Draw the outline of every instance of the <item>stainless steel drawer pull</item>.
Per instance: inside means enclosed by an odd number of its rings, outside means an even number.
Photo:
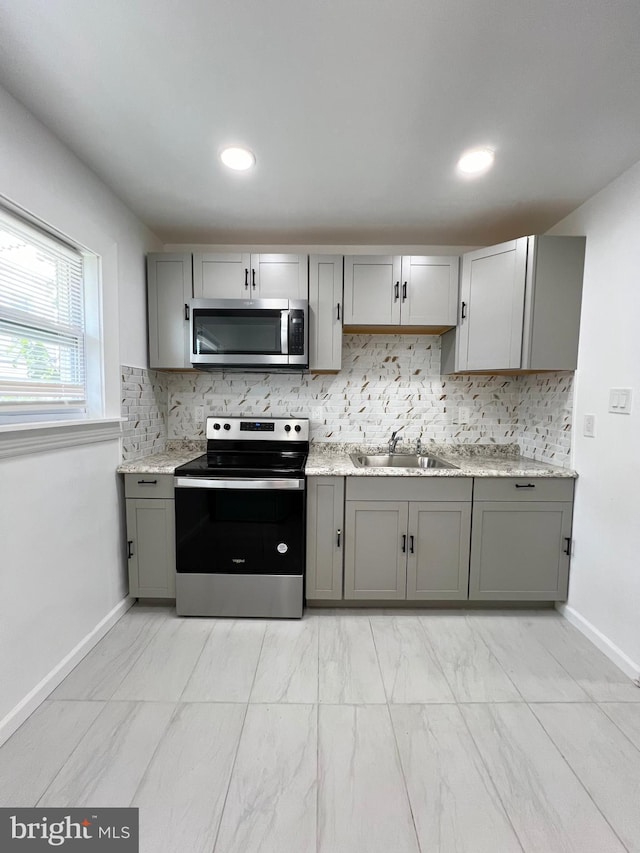
[[[150,481],[144,480],[139,480],[137,485],[156,485],[158,481],[156,480],[148,480]]]
[[[527,484],[515,484],[515,488],[520,489],[531,489],[535,488],[535,484],[529,483]]]

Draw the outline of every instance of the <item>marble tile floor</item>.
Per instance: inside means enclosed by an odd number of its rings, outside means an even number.
[[[181,619],[171,609],[134,606],[0,750],[0,806],[138,806],[142,853],[563,853],[614,853],[640,850],[640,690],[555,611],[307,611],[302,621]]]

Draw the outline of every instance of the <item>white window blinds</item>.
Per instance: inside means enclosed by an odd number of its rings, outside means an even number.
[[[0,414],[25,413],[58,413],[62,411],[86,412],[86,389],[83,261],[80,253],[23,221],[0,210]]]

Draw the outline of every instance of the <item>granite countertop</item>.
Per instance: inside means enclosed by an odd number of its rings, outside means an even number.
[[[165,451],[147,456],[140,459],[129,461],[123,461],[117,468],[117,473],[128,474],[173,474],[175,468],[192,460],[206,452],[206,441],[198,440],[174,440],[167,442],[167,447]]]
[[[386,453],[388,448],[379,446],[375,447],[352,444],[317,443],[312,444],[305,471],[308,476],[342,476],[387,477],[391,476],[428,477],[530,477],[575,478],[578,474],[571,469],[556,466],[520,456],[518,445],[426,445],[423,449],[423,454],[434,455],[458,467],[447,469],[384,468],[357,468],[350,459],[349,453]],[[155,473],[160,474],[173,474],[175,468],[206,452],[206,441],[168,441],[166,451],[135,460],[122,462],[117,469],[118,473],[129,474]]]
[[[552,465],[520,456],[518,445],[424,445],[421,454],[436,456],[457,467],[440,469],[392,468],[357,468],[351,460],[349,453],[387,453],[387,447],[365,447],[358,445],[320,443],[312,445],[305,470],[307,476],[345,476],[386,477],[390,476],[429,477],[532,477],[575,478],[578,474],[570,469]]]

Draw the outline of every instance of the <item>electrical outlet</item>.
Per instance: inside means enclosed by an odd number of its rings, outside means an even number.
[[[322,407],[311,407],[311,420],[316,421],[322,421],[324,418],[324,413]]]
[[[595,437],[595,414],[585,414],[583,422],[583,435],[586,437]]]
[[[471,419],[471,407],[467,406],[458,406],[458,424],[468,424]]]
[[[204,406],[195,406],[194,409],[194,419],[195,425],[198,429],[204,427]]]

